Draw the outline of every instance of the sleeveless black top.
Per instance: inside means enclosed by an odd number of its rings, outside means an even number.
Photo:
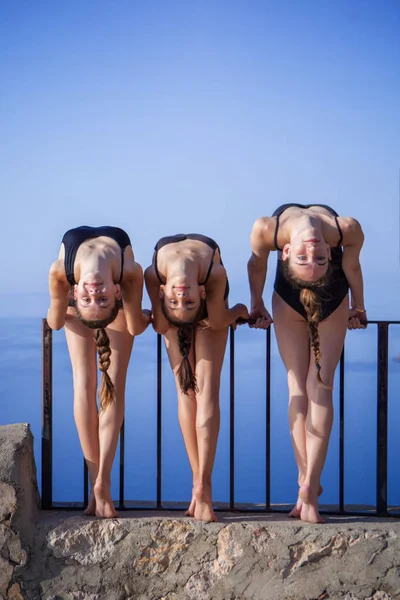
[[[124,258],[123,252],[126,247],[131,244],[130,238],[126,232],[118,227],[106,226],[95,227],[85,226],[81,226],[67,231],[64,235],[62,241],[65,251],[64,264],[67,279],[71,286],[76,284],[74,276],[74,265],[77,252],[81,244],[89,239],[105,236],[110,238],[117,242],[121,249],[121,269],[119,281],[117,283],[121,282],[123,274]]]
[[[213,251],[209,267],[205,278],[203,282],[199,282],[199,285],[205,285],[209,278],[212,270],[214,257],[216,250],[218,249],[220,256],[220,264],[223,265],[220,249],[217,243],[213,239],[201,234],[193,234],[178,234],[161,238],[157,243],[154,249],[154,253],[153,262],[157,278],[161,284],[166,283],[162,279],[158,269],[157,260],[158,252],[160,249],[168,244],[175,243],[187,240],[193,240],[200,241],[208,245]],[[224,300],[228,299],[229,291],[229,282],[227,278],[224,295]],[[207,309],[205,306],[205,310],[201,318],[205,320],[208,316]]]
[[[339,236],[339,240],[337,246],[331,248],[331,259],[332,273],[327,284],[321,293],[321,320],[327,318],[341,303],[348,293],[349,287],[348,282],[342,267],[342,258],[343,252],[341,246],[343,235],[338,220],[338,214],[329,206],[322,204],[309,204],[305,205],[296,203],[289,203],[282,205],[274,211],[273,216],[277,216],[276,226],[274,236],[274,244],[278,252],[278,257],[276,274],[274,288],[280,297],[295,310],[305,318],[307,317],[303,306],[300,300],[300,290],[294,287],[286,278],[283,273],[282,254],[282,250],[278,247],[277,242],[279,226],[279,219],[282,213],[288,208],[293,206],[305,209],[312,207],[322,207],[326,209],[334,216]]]

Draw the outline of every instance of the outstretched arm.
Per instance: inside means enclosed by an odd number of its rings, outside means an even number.
[[[170,327],[170,325],[162,312],[159,292],[160,288],[160,284],[155,273],[154,266],[150,265],[145,271],[144,277],[148,294],[149,295],[152,307],[152,315],[153,329],[158,333],[164,335]]]
[[[57,260],[52,265],[50,269],[49,278],[50,306],[47,315],[47,321],[51,329],[58,330],[64,326],[66,319],[66,315],[68,307],[69,293],[71,287],[66,279],[64,266],[62,260]]]
[[[270,250],[272,249],[269,239],[272,226],[270,218],[259,218],[254,224],[251,234],[250,241],[252,253],[247,265],[251,299],[250,317],[256,320],[255,327],[268,327],[272,321],[272,319],[263,302],[263,292],[265,284],[267,271],[267,267]]]
[[[351,304],[352,308],[364,309],[364,296],[363,279],[361,267],[359,259],[361,249],[364,242],[364,235],[359,222],[354,219],[350,219],[345,227],[344,238],[344,243],[342,263],[342,267],[350,287],[351,297]]]
[[[122,285],[122,299],[124,311],[126,317],[127,327],[130,334],[136,336],[144,332],[150,322],[150,315],[142,311],[143,285],[144,281],[142,267],[131,258],[125,260],[124,271],[124,275]]]
[[[226,287],[226,273],[225,268],[221,265],[214,265],[209,284],[206,289],[207,293],[206,300],[207,304],[208,320],[211,329],[222,329],[230,325],[240,318],[248,320],[249,316],[247,308],[244,304],[236,304],[231,308],[227,308],[224,298],[224,294]]]
[[[364,235],[359,222],[354,219],[349,219],[344,228],[344,242],[342,263],[342,267],[347,279],[350,289],[351,298],[350,302],[349,329],[360,328],[364,328],[365,324],[360,321],[367,321],[367,318],[364,301],[364,291],[362,271],[359,259],[362,246],[364,242]]]

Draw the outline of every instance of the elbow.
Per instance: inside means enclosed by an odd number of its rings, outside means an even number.
[[[169,329],[170,328],[169,324],[161,324],[156,322],[158,321],[153,321],[152,325],[154,332],[160,335],[165,335]]]
[[[51,318],[47,317],[47,322],[51,330],[58,331],[62,329],[65,323],[63,322],[59,322]]]

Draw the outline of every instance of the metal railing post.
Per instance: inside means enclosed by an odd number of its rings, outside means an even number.
[[[42,471],[41,475],[42,509],[48,509],[52,507],[52,331],[45,318],[42,321]]]

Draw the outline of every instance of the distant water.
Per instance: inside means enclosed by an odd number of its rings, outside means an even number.
[[[349,331],[346,339],[345,402],[345,504],[376,504],[376,465],[377,369],[376,359],[377,327],[371,324],[367,331]],[[235,334],[235,502],[265,503],[265,445],[266,441],[265,400],[265,333],[243,326]],[[156,335],[150,329],[135,340],[127,380],[125,430],[125,500],[152,501],[156,500]],[[35,438],[35,456],[40,484],[41,444],[41,319],[3,319],[0,331],[0,399],[0,424],[29,422]],[[73,417],[72,406],[73,395],[71,370],[64,332],[53,333],[53,403],[53,501],[83,501],[83,461]],[[286,375],[278,354],[273,333],[271,369],[271,503],[289,503],[295,501],[297,488],[296,473],[287,421],[287,396]],[[162,497],[164,501],[189,501],[191,493],[191,475],[178,423],[176,391],[166,354],[163,349],[162,469]],[[392,359],[400,353],[400,326],[392,326],[390,330],[389,392],[388,497],[390,505],[400,506],[400,478],[398,472],[398,458],[400,451],[400,363]],[[221,385],[221,427],[213,480],[213,495],[216,502],[229,502],[229,347],[228,343]],[[327,460],[322,479],[324,491],[321,504],[337,504],[339,496],[339,382],[337,373],[334,393],[335,419]],[[119,481],[119,456],[117,451],[112,477],[112,496],[118,499]]]

